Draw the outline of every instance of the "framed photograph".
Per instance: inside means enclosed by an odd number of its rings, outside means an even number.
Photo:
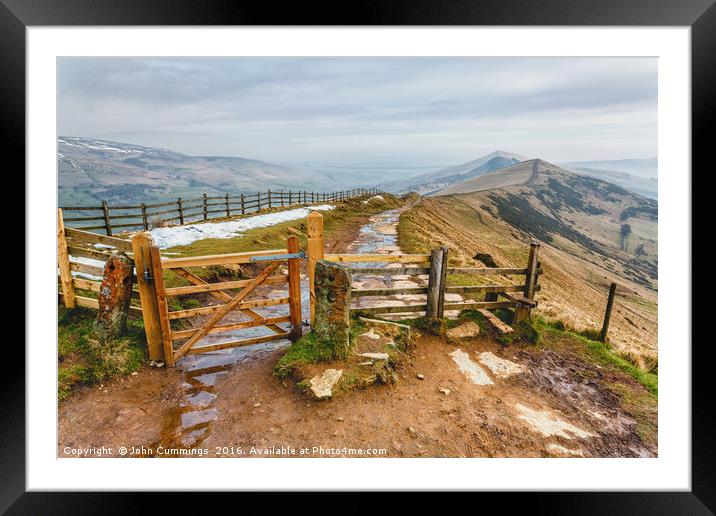
[[[707,158],[706,127],[714,114],[716,9],[712,1],[592,2],[386,3],[356,6],[350,17],[319,5],[281,11],[220,2],[208,5],[120,1],[103,3],[0,0],[5,143],[25,174],[26,207],[25,356],[9,362],[4,435],[1,509],[14,513],[96,513],[116,498],[115,510],[123,513],[135,491],[530,491],[532,506],[554,513],[639,512],[710,514],[716,506],[705,349],[691,344],[691,171]]]

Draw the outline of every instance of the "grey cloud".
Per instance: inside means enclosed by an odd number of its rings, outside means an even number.
[[[500,148],[554,160],[600,159],[656,155],[657,61],[651,58],[167,58],[63,58],[58,61],[58,129],[60,134],[104,138],[169,148],[191,154],[238,155],[274,161],[341,159],[366,159],[366,153],[377,158],[406,155],[439,157],[449,162]],[[544,141],[545,128],[553,135],[551,141]],[[597,132],[600,140],[588,139]]]

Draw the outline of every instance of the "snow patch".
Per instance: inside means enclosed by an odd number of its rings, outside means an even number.
[[[180,226],[156,228],[149,231],[159,249],[163,249],[190,244],[196,241],[211,238],[230,238],[238,236],[251,229],[267,227],[294,220],[305,218],[313,211],[329,211],[336,208],[332,205],[327,204],[304,208],[300,208],[273,213],[258,215],[241,219],[222,222],[196,224]]]
[[[375,195],[366,200],[363,200],[362,202],[363,204],[367,204],[375,200],[379,200],[382,201],[385,199],[380,195]]]
[[[68,261],[87,265],[99,267],[100,269],[104,269],[105,263],[104,261],[83,257],[74,256],[70,256]],[[87,279],[95,281],[101,281],[103,277],[93,275],[86,273],[78,271],[72,271],[71,273],[73,277],[78,277]]]

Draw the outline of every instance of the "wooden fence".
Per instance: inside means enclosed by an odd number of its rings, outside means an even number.
[[[427,316],[443,318],[445,310],[458,310],[471,309],[480,311],[501,331],[505,331],[504,327],[487,309],[512,308],[515,312],[513,322],[517,323],[525,319],[537,304],[534,300],[535,292],[539,291],[538,279],[542,271],[538,260],[539,242],[531,242],[526,268],[470,267],[448,267],[448,248],[435,249],[429,254],[324,254],[322,214],[313,211],[307,219],[308,243],[308,260],[311,312],[311,322],[314,322],[315,310],[314,271],[316,261],[321,260],[350,264],[361,263],[400,263],[402,267],[369,267],[351,268],[352,273],[387,276],[398,275],[428,275],[428,287],[365,289],[353,289],[350,294],[353,298],[370,296],[413,295],[426,294],[426,303],[390,306],[361,307],[356,309],[373,314],[424,312]],[[524,281],[519,284],[498,284],[455,286],[448,286],[448,277],[452,274],[476,276],[525,276]],[[445,303],[445,293],[468,294],[484,294],[484,301],[467,300],[457,303]]]
[[[208,352],[284,339],[296,340],[301,335],[300,260],[303,255],[299,252],[297,239],[294,235],[287,239],[287,248],[261,251],[177,258],[161,258],[159,251],[147,232],[138,232],[132,239],[144,322],[150,357],[154,360],[163,360],[172,365],[185,355]],[[203,267],[250,263],[267,264],[255,278],[210,283],[201,278],[194,269]],[[268,335],[212,344],[197,345],[206,335],[263,326],[272,332]],[[169,310],[169,298],[178,296],[205,293],[222,303],[186,309]],[[262,284],[269,285],[287,284],[288,293],[287,297],[245,299]],[[288,316],[266,317],[256,312],[255,308],[273,306],[287,304],[289,309]],[[198,327],[177,329],[172,327],[172,322],[202,315],[210,316]],[[165,287],[164,273],[169,270],[186,280],[187,286]],[[222,325],[217,324],[234,310],[244,315],[240,321],[231,321]],[[281,263],[287,263],[287,275],[274,274]],[[290,329],[281,328],[280,323],[290,323]]]
[[[249,194],[210,196],[204,193],[202,197],[179,198],[175,201],[154,204],[122,205],[109,205],[105,200],[98,206],[69,206],[61,207],[67,215],[64,220],[65,224],[84,231],[103,231],[110,237],[115,230],[146,230],[165,224],[181,224],[256,212],[261,210],[294,205],[306,205],[340,201],[352,198],[379,193],[378,189],[361,189],[363,188],[326,193],[299,191],[269,191]]]
[[[123,251],[132,257],[132,249],[130,241],[114,237],[101,235],[81,230],[65,227],[63,219],[63,211],[58,209],[58,270],[60,295],[65,306],[71,308],[78,306],[95,309],[99,308],[98,299],[94,296],[99,293],[103,272],[103,266],[82,262],[83,257],[103,263],[110,257],[110,251],[114,249]],[[139,304],[139,295],[137,287],[133,285],[132,302],[130,306],[130,314],[141,315],[141,308]],[[133,274],[133,284],[137,281]]]

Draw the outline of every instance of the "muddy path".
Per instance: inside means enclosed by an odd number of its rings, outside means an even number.
[[[289,341],[280,341],[186,357],[175,370],[159,371],[147,368],[134,376],[82,391],[60,406],[59,457],[68,456],[65,450],[79,447],[110,446],[115,450],[110,456],[160,457],[175,456],[279,457],[288,456],[353,456],[356,449],[394,457],[631,457],[655,456],[657,450],[644,445],[638,436],[636,420],[621,410],[618,397],[601,385],[630,380],[585,363],[571,353],[518,345],[502,346],[483,336],[457,345],[447,343],[441,338],[426,336],[419,338],[412,352],[411,363],[399,371],[399,381],[393,386],[375,386],[324,402],[308,401],[289,380],[281,383],[271,372]],[[398,208],[370,217],[361,228],[350,228],[352,240],[339,235],[331,245],[332,252],[369,253],[397,253]],[[356,275],[353,280],[359,288],[424,285],[428,277]],[[421,301],[414,296],[393,296],[385,298],[360,298],[376,304],[409,304]],[[253,328],[234,335],[208,336],[210,343],[265,334],[266,328]],[[284,315],[285,306],[256,309],[264,316]],[[268,287],[260,294],[276,297],[286,294],[279,288]],[[308,289],[304,287],[303,314],[308,314]],[[477,369],[489,381],[475,382]],[[121,445],[127,448],[126,456],[119,452]]]

